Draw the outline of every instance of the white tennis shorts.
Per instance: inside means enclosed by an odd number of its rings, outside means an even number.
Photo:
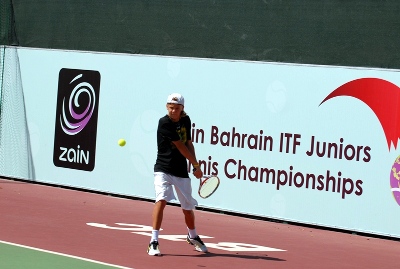
[[[156,202],[161,200],[165,200],[168,202],[172,200],[177,200],[174,194],[173,185],[182,209],[187,210],[193,210],[198,204],[196,200],[192,196],[191,178],[184,178],[178,177],[161,172],[154,172],[154,181],[156,196]]]

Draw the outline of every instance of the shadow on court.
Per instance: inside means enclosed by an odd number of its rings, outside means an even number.
[[[162,258],[163,256],[178,257],[183,257],[204,258],[230,258],[239,259],[258,260],[275,261],[282,262],[286,261],[286,260],[278,258],[270,257],[267,255],[260,256],[258,255],[248,255],[238,254],[240,253],[232,254],[212,253],[208,252],[210,253],[199,254],[201,255],[197,255],[185,254],[187,255],[179,254],[164,254],[160,257],[156,257],[158,258]]]

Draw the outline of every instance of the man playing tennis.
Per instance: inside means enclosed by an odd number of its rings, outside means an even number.
[[[184,99],[182,94],[174,93],[168,96],[166,106],[168,113],[158,121],[157,138],[158,150],[156,162],[154,169],[154,181],[156,196],[155,204],[152,217],[152,237],[147,251],[149,255],[160,256],[158,237],[162,222],[164,209],[168,201],[176,199],[173,190],[174,187],[183,212],[188,231],[186,240],[189,244],[194,245],[196,250],[202,252],[208,252],[207,248],[196,232],[195,223],[194,209],[197,205],[197,201],[192,196],[192,189],[187,167],[187,160],[194,166],[193,173],[196,178],[202,178],[203,173],[197,161],[194,146],[191,140],[191,121],[188,115],[184,111]]]

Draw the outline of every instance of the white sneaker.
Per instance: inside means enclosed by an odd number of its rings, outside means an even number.
[[[153,241],[149,244],[148,248],[147,253],[152,256],[161,256],[161,253],[159,249],[159,245],[158,241]]]
[[[188,234],[186,240],[189,244],[196,246],[195,247],[195,249],[200,252],[204,252],[205,253],[209,251],[203,242],[200,238],[201,237],[197,236],[194,238],[190,238]]]

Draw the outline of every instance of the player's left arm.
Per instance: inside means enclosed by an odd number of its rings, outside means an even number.
[[[189,160],[190,164],[191,162],[193,166],[194,165],[198,164],[198,162],[196,158],[194,147],[191,141],[189,140],[185,143],[184,143],[180,140],[176,140],[178,141],[172,141],[172,142],[184,157]],[[203,174],[201,170],[200,167],[197,167],[196,172],[195,170],[194,174],[196,178],[200,178],[204,175]]]
[[[196,160],[197,160],[194,146],[192,142],[192,140],[187,140],[186,143],[186,145],[188,149],[191,153],[192,157],[193,155]],[[194,172],[194,174],[197,178],[201,178],[203,175],[203,173],[199,165],[198,167],[194,167],[196,168]],[[197,164],[199,164],[198,161]]]

